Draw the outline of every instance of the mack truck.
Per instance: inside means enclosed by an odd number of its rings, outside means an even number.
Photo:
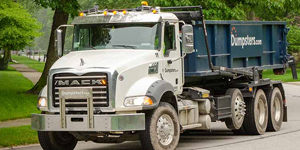
[[[143,149],[152,150],[173,150],[177,147],[181,133],[189,133],[189,130],[210,130],[211,124],[218,121],[223,122],[234,134],[255,135],[261,135],[268,131],[279,131],[283,122],[287,122],[287,108],[284,88],[280,81],[273,81],[263,77],[263,71],[271,68],[276,75],[283,75],[287,68],[291,67],[293,74],[293,78],[297,78],[294,58],[287,53],[287,35],[289,30],[286,26],[286,22],[240,21],[205,21],[202,6],[164,7],[150,7],[144,1],[142,6],[131,9],[100,10],[97,6],[82,12],[73,20],[72,24],[60,26],[56,31],[56,47],[59,58],[50,69],[46,87],[40,92],[37,106],[42,114],[31,114],[32,129],[37,130],[40,143],[44,150],[71,150],[75,148],[78,141],[92,141],[98,143],[115,143],[140,140]],[[73,43],[72,50],[67,53],[64,49],[63,32],[66,27],[73,27]]]

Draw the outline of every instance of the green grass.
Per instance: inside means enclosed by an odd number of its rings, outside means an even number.
[[[12,59],[17,61],[18,63],[27,65],[28,67],[36,70],[40,72],[44,72],[43,71],[45,64],[46,63],[35,61],[37,60],[30,59],[24,56],[12,55]]]
[[[39,113],[39,112],[36,107],[37,103],[37,95],[27,94],[23,93],[27,91],[32,87],[33,87],[33,83],[22,75],[22,74],[10,67],[10,65],[8,69],[4,71],[0,71],[0,121],[13,120],[11,119],[27,118],[31,116],[31,113]]]
[[[10,147],[20,145],[32,144],[37,143],[39,142],[37,136],[37,131],[32,130],[30,126],[21,126],[19,127],[1,128],[0,131],[0,147]]]
[[[284,82],[296,82],[300,81],[300,68],[297,68],[297,71],[298,79],[296,80],[293,79],[291,70],[292,69],[288,68],[285,75],[274,75],[273,70],[265,70],[263,73],[263,78],[270,78],[272,80],[280,80]]]

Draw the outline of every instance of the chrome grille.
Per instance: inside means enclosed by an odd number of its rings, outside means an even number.
[[[88,73],[80,76],[75,74],[69,73],[59,73],[61,74],[57,74],[53,75],[53,91],[52,95],[53,99],[53,106],[55,107],[59,107],[59,89],[68,87],[69,88],[73,88],[88,87],[92,88],[93,92],[93,106],[96,107],[108,107],[109,105],[108,90],[108,78],[106,73]],[[65,100],[66,104],[66,107],[87,107],[87,100],[85,99],[67,99]],[[105,79],[103,80],[105,80],[107,84],[106,85],[100,84],[92,84],[92,81],[101,80]],[[74,82],[80,83],[79,85],[77,84],[72,85],[70,84]],[[88,83],[85,81],[89,81]],[[58,83],[61,82],[61,84]],[[84,83],[86,84],[81,84]]]

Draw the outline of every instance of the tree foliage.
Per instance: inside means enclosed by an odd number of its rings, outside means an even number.
[[[9,0],[5,0],[0,3],[0,48],[4,49],[5,50],[20,50],[24,48],[26,46],[32,44],[35,38],[41,35],[38,30],[41,28],[41,25],[36,19],[32,18],[31,14],[25,9],[21,8],[23,7],[17,3],[13,2]]]
[[[27,46],[32,44],[35,38],[36,37],[40,36],[39,30],[41,27],[40,23],[35,20],[37,19],[32,18],[31,14],[19,4],[10,0],[3,0],[0,4],[0,49],[6,50],[5,51],[3,58],[0,58],[0,70],[3,70],[7,68],[9,59],[10,59],[10,50],[21,50]]]
[[[54,11],[55,10],[60,10],[67,13],[73,15],[71,16],[76,16],[78,15],[78,11],[80,8],[80,6],[77,0],[33,0],[37,3],[36,4],[40,5],[45,8],[50,8]]]

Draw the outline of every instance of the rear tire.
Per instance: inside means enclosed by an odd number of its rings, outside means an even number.
[[[241,128],[236,130],[232,130],[233,134],[236,135],[245,135],[246,133],[244,129],[243,130],[243,125]]]
[[[145,130],[140,132],[140,138],[142,146],[144,150],[172,150],[176,149],[177,146],[179,141],[180,131],[179,119],[177,113],[173,107],[173,106],[168,103],[162,102],[161,102],[158,107],[154,110],[146,114],[146,128]]]
[[[230,95],[231,97],[231,111],[232,117],[225,120],[225,123],[228,129],[235,130],[237,130],[241,128],[243,124],[244,120],[245,110],[245,104],[243,96],[240,90],[236,88],[232,88],[227,90],[225,95]]]
[[[41,147],[45,150],[72,150],[76,147],[77,143],[77,139],[72,135],[67,132],[61,132],[43,131],[38,131],[38,137]]]
[[[267,131],[279,131],[281,127],[283,120],[283,100],[281,92],[279,89],[280,88],[275,87],[274,89],[269,92],[268,99],[268,103],[269,115],[268,122]]]
[[[254,99],[250,99],[246,101],[246,112],[245,119],[243,124],[243,128],[246,134],[255,135],[261,135],[265,133],[267,127],[268,121],[268,108],[267,99],[265,94],[263,90],[259,89],[256,93],[256,95]]]

